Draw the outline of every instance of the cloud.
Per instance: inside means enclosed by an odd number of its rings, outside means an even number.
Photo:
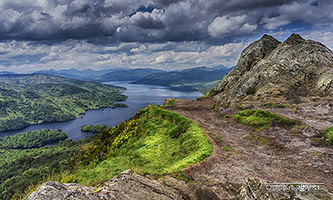
[[[197,0],[23,0],[0,0],[0,62],[1,68],[11,66],[15,69],[28,70],[51,68],[89,68],[131,67],[186,68],[192,66],[211,66],[223,64],[229,66],[233,65],[238,58],[240,52],[250,40],[261,37],[262,33],[269,33],[282,40],[293,31],[303,34],[307,38],[321,41],[331,47],[333,25],[333,5],[331,0]],[[295,24],[299,25],[294,29]]]
[[[166,44],[152,44],[128,43],[125,45],[118,45],[113,48],[95,44],[82,40],[68,40],[63,42],[51,45],[41,44],[36,42],[14,41],[0,42],[0,70],[19,70],[16,72],[28,72],[51,68],[58,69],[67,69],[71,68],[86,69],[88,68],[101,69],[121,67],[150,67],[164,69],[177,69],[193,67],[193,65],[204,66],[212,66],[221,65],[230,66],[234,65],[241,51],[245,47],[246,43],[233,43],[222,45],[209,46],[203,43],[195,42],[170,42]]]
[[[237,34],[236,35],[248,34],[257,29],[258,26],[255,24],[251,24],[247,23],[246,18],[247,20],[247,16],[243,15],[242,16],[238,16],[234,17],[228,16],[218,17],[209,25],[208,30],[210,35],[214,37],[222,37],[225,35]]]
[[[326,45],[326,46],[332,50],[333,50],[333,32],[325,32],[317,31],[313,31],[303,36],[307,39],[311,39],[312,40],[318,41]]]
[[[154,9],[151,13],[147,12],[138,12],[131,17],[130,16],[129,22],[143,29],[161,29],[165,28],[164,17],[165,19],[164,12],[161,10]]]

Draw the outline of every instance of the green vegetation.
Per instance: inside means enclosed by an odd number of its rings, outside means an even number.
[[[222,140],[219,136],[215,135],[212,133],[209,134],[211,135],[216,139],[220,141],[222,141]]]
[[[269,141],[262,137],[258,136],[253,132],[251,133],[244,138],[245,139],[253,143],[258,143],[264,146],[266,146],[270,144]]]
[[[214,109],[217,105],[215,102],[212,107]]]
[[[331,127],[330,127],[324,130],[325,135],[327,138],[327,142],[330,142],[328,143],[333,144],[333,126]]]
[[[109,126],[105,125],[95,125],[89,124],[91,125],[85,125],[81,126],[81,131],[87,132],[100,133],[104,130],[110,128]]]
[[[166,86],[183,87],[190,87],[198,89],[202,93],[204,94],[216,87],[217,82],[231,70],[224,67],[219,68],[195,67],[197,68],[192,68],[174,72],[166,72],[156,73],[150,74],[136,81],[131,83],[138,84],[150,84]]]
[[[294,108],[290,110],[295,111],[296,111],[296,108]]]
[[[231,147],[225,146],[221,148],[223,149],[221,150],[228,151],[232,151],[233,149]]]
[[[125,88],[80,80],[64,78],[47,75],[36,75],[0,75],[0,131],[21,129],[32,124],[39,124],[44,122],[63,121],[67,121],[73,119],[79,115],[89,109],[97,109],[107,107],[118,107],[127,105],[113,102],[118,101],[122,101],[126,100],[126,96],[119,93]]]
[[[199,84],[192,86],[199,90],[202,94],[207,94],[209,91],[209,97],[212,93],[213,92],[218,92],[215,89],[217,84],[218,84],[220,80],[215,80],[217,81],[214,81],[202,84],[199,83]]]
[[[309,151],[307,152],[314,155],[315,155],[319,157],[321,157],[323,155],[317,152]]]
[[[149,106],[145,109],[141,109],[130,121],[125,121],[111,129],[104,130],[93,144],[84,146],[80,148],[78,156],[76,159],[76,171],[72,174],[82,178],[81,183],[87,185],[95,185],[103,182],[118,174],[120,172],[130,168],[138,173],[155,175],[176,172],[189,165],[193,164],[202,160],[210,155],[212,151],[212,146],[209,141],[205,136],[201,128],[190,120],[179,115],[163,109],[157,106]]]
[[[59,129],[55,130],[43,129],[42,130],[30,131],[22,133],[17,134],[13,136],[8,136],[1,138],[0,139],[0,149],[20,149],[31,148],[44,145],[44,144],[55,141],[63,140],[69,137],[68,136],[68,135]]]
[[[290,126],[295,124],[295,121],[278,115],[270,112],[269,111],[253,110],[243,110],[245,111],[240,111],[236,116],[235,114],[234,119],[239,122],[249,125],[255,128],[259,131],[265,129],[270,124],[274,121],[284,125]]]
[[[171,99],[166,106],[171,106],[177,102],[179,100],[175,99]]]
[[[13,150],[12,149],[0,150],[0,199],[7,200],[11,199],[13,197],[22,197],[26,195],[25,192],[28,186],[34,186],[49,177],[52,177],[51,180],[61,181],[61,174],[68,170],[72,161],[77,154],[77,149],[81,146],[90,142],[98,137],[97,135],[75,142],[68,140],[60,141],[59,144],[51,147],[48,146],[37,149],[27,149],[21,150],[17,149]]]
[[[238,105],[236,109],[238,110],[242,110],[243,109],[242,105]]]
[[[196,101],[197,101],[201,99],[206,97],[210,97],[211,95],[215,93],[219,93],[220,91],[214,89],[216,88],[214,88],[212,89],[211,89],[209,93],[203,96],[196,98],[195,102]]]

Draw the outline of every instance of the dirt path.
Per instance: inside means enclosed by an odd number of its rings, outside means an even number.
[[[205,98],[199,101],[183,100],[179,100],[172,106],[165,108],[166,109],[180,114],[192,120],[200,125],[204,130],[206,135],[211,141],[213,145],[213,151],[212,156],[199,163],[189,167],[185,170],[185,175],[190,177],[191,181],[211,184],[215,182],[223,183],[227,182],[232,183],[244,183],[250,178],[257,178],[268,182],[281,183],[325,183],[324,187],[333,191],[333,151],[332,146],[328,146],[321,143],[313,142],[303,134],[296,132],[298,134],[293,134],[288,130],[284,128],[276,126],[269,127],[259,132],[255,132],[254,128],[239,123],[230,118],[225,120],[221,117],[217,117],[217,113],[212,107],[214,103],[212,98]],[[289,117],[298,119],[303,118],[290,109],[283,108],[269,110]],[[244,138],[252,132],[257,136],[264,138],[269,141],[269,145],[263,145],[258,142],[251,142]],[[224,146],[232,147],[231,151],[221,150]],[[323,120],[329,125],[331,121]],[[220,192],[216,189],[215,193]]]

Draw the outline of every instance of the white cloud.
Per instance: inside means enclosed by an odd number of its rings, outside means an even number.
[[[307,39],[309,39],[321,42],[322,43],[332,50],[333,50],[333,32],[325,32],[317,31],[313,31],[308,34],[303,36]]]
[[[267,18],[267,17],[263,19],[263,23],[266,25],[264,27],[270,30],[276,29],[280,27],[281,26],[287,25],[288,24],[292,22],[285,16],[279,16],[277,17]]]
[[[209,34],[214,37],[221,37],[224,35],[237,34],[235,35],[248,34],[257,29],[258,26],[255,24],[250,25],[252,24],[247,23],[247,18],[246,14],[241,16],[236,16],[234,17],[230,16],[226,16],[218,17],[209,25],[208,30]]]
[[[102,69],[118,67],[146,67],[172,70],[192,67],[197,66],[211,66],[224,65],[229,67],[234,65],[238,59],[241,50],[245,47],[246,43],[233,43],[222,45],[209,46],[203,43],[193,42],[184,42],[178,43],[174,42],[170,42],[163,44],[151,44],[129,43],[117,45],[113,47],[93,44],[82,40],[69,40],[64,42],[51,45],[40,44],[36,43],[20,41],[14,41],[0,42],[0,61],[1,69],[6,68],[19,73],[28,72],[45,69],[67,69],[71,68],[84,69],[91,68],[98,69]],[[26,59],[35,60],[32,62],[26,62]]]

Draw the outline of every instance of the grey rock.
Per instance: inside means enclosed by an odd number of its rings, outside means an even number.
[[[219,106],[226,106],[235,99],[243,98],[250,95],[263,97],[268,96],[276,96],[283,95],[291,99],[295,96],[333,96],[333,52],[321,43],[309,40],[305,40],[296,34],[292,34],[287,40],[281,43],[269,36],[265,35],[259,40],[248,46],[242,53],[237,65],[220,81],[215,89],[221,92],[214,98]]]
[[[216,195],[211,191],[209,189],[194,185],[185,183],[185,182],[169,177],[165,177],[165,181],[163,182],[151,179],[141,175],[135,174],[130,170],[126,170],[115,177],[106,182],[100,187],[88,187],[73,183],[67,184],[51,181],[44,183],[34,192],[26,197],[25,200],[64,200],[68,199],[101,200],[144,200],[148,199],[165,200],[171,200],[192,199],[196,200],[203,199],[218,199]]]
[[[311,126],[307,127],[307,128],[303,130],[303,135],[305,135],[307,137],[315,137],[320,135],[320,132],[316,129],[314,127],[310,127]]]
[[[232,107],[233,108],[228,108],[221,111],[217,116],[223,116],[227,114],[231,113],[235,111],[236,110]]]

